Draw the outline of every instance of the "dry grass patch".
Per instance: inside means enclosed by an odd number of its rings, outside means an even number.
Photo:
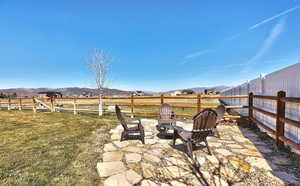
[[[97,185],[99,182],[96,175],[95,168],[96,163],[100,158],[100,154],[103,144],[109,140],[109,130],[116,125],[116,121],[112,117],[108,116],[100,118],[96,116],[77,116],[67,113],[37,113],[22,111],[0,111],[0,185]]]

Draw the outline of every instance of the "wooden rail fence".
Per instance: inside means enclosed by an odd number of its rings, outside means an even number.
[[[278,147],[282,147],[284,143],[288,144],[288,145],[297,150],[300,151],[300,145],[289,139],[284,136],[285,132],[284,131],[285,127],[285,123],[287,123],[295,127],[300,128],[300,122],[285,117],[286,110],[285,109],[285,104],[288,103],[300,103],[300,98],[290,97],[286,97],[286,93],[283,91],[279,91],[276,96],[269,96],[253,95],[253,93],[249,93],[249,98],[248,105],[249,111],[248,118],[249,116],[249,121],[261,127],[274,136],[275,136],[275,141]],[[263,99],[276,101],[277,108],[276,109],[276,113],[273,113],[260,108],[254,106],[253,101],[255,99]],[[269,127],[263,123],[257,120],[253,115],[253,111],[255,111],[261,113],[270,117],[276,119],[276,126],[275,130]]]
[[[158,115],[160,112],[139,112],[135,111],[135,107],[155,107],[159,108],[162,103],[169,102],[166,100],[194,100],[196,104],[187,104],[183,103],[175,104],[171,104],[173,108],[188,108],[195,109],[195,113],[199,112],[201,109],[210,108],[214,108],[214,106],[210,106],[202,105],[203,100],[226,98],[248,98],[248,95],[226,96],[219,96],[221,95],[212,96],[199,94],[191,96],[168,96],[161,94],[162,95],[150,96],[130,96],[108,97],[103,97],[104,100],[127,100],[129,103],[119,103],[117,102],[108,104],[106,103],[104,104],[108,106],[117,104],[123,106],[130,107],[130,114],[135,115],[133,114],[154,115]],[[78,111],[82,111],[99,112],[99,110],[87,108],[88,109],[79,108],[79,106],[94,106],[100,103],[95,103],[100,99],[96,97],[90,98],[75,98],[73,97],[55,98],[54,97],[50,98],[38,99],[34,97],[31,100],[31,106],[33,111],[36,112],[38,109],[37,104],[46,106],[44,107],[52,112],[54,112],[59,110],[64,111],[73,111],[74,114],[78,114]],[[16,106],[17,102],[14,100],[18,100],[18,106],[19,110],[23,110],[24,103],[27,103],[27,110],[29,106],[28,104],[30,99],[18,98],[8,98],[6,102],[0,102],[0,107],[7,104],[7,109],[9,110],[17,108],[12,105]],[[56,107],[57,103],[67,101],[69,102],[62,105],[73,105],[69,108]],[[157,103],[134,103],[138,100],[157,100]],[[235,106],[225,106],[226,108],[235,109],[239,109],[246,108],[249,106],[237,105]],[[225,115],[224,118],[238,118],[241,116]],[[190,117],[194,114],[182,114],[175,114],[179,116]],[[95,102],[92,103],[78,103],[85,100],[90,100]],[[26,99],[26,102],[22,101]]]
[[[248,95],[224,96],[216,95],[218,96],[211,96],[199,94],[194,96],[168,96],[164,95],[148,96],[133,96],[111,97],[103,97],[104,100],[127,100],[128,103],[117,102],[108,104],[105,105],[113,105],[117,104],[121,106],[126,106],[130,108],[130,114],[158,115],[160,112],[136,112],[135,107],[159,107],[163,103],[168,102],[167,99],[178,100],[182,99],[187,100],[194,100],[196,104],[170,104],[175,108],[188,108],[195,109],[195,113],[200,111],[202,109],[209,108],[213,108],[213,106],[208,106],[202,105],[203,100],[212,99],[240,98],[244,98],[248,99],[248,106],[241,105],[227,106],[224,107],[231,109],[241,109],[248,108],[248,115],[249,121],[261,127],[274,136],[277,146],[281,147],[285,143],[294,148],[300,151],[300,145],[284,136],[285,123],[286,123],[295,127],[300,128],[300,122],[285,117],[285,103],[296,103],[300,104],[300,98],[290,97],[286,97],[286,92],[281,91],[275,96],[270,96],[254,95],[251,93]],[[99,110],[86,108],[88,109],[79,108],[79,106],[90,106],[100,104],[95,102],[99,101],[99,98],[78,98],[70,97],[60,98],[38,99],[34,98],[16,98],[0,99],[0,108],[6,108],[9,110],[16,109],[20,110],[25,109],[31,109],[35,112],[39,109],[36,104],[48,104],[47,109],[52,112],[59,111],[71,111],[76,115],[80,111],[99,112]],[[254,106],[254,99],[263,99],[276,101],[277,105],[276,113],[271,112]],[[253,115],[254,110],[255,111],[271,117],[276,120],[276,126],[275,130],[269,127],[255,118]],[[70,108],[62,108],[55,106],[62,101],[69,101]],[[144,99],[157,100],[158,103],[134,103],[138,100],[142,100]],[[94,103],[78,103],[83,100],[94,100]],[[225,115],[224,118],[239,118],[241,116]],[[193,114],[175,114],[179,116],[191,117]]]

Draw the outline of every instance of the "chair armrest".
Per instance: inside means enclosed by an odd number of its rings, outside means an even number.
[[[141,119],[139,118],[126,118],[125,120],[129,123],[131,123],[136,124],[141,123]],[[138,121],[138,123],[135,123],[131,121]]]
[[[192,131],[188,131],[183,128],[178,126],[174,126],[174,131],[179,132],[190,132]]]

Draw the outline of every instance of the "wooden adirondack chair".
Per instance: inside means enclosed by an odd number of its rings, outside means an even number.
[[[174,113],[173,111],[172,113],[172,109],[171,105],[170,105],[166,103],[162,103],[160,107],[160,116],[159,114],[157,129],[162,133],[167,134],[168,129],[173,129],[173,127],[171,127],[176,125],[176,117]]]
[[[209,134],[211,134],[216,125],[217,118],[217,114],[214,110],[210,109],[206,109],[194,116],[193,121],[193,129],[192,131],[188,131],[178,128],[175,127],[174,131],[173,140],[173,146],[175,146],[176,140],[178,138],[182,140],[186,145],[187,146],[188,154],[192,159],[193,157],[193,152],[192,154],[193,149],[193,145],[197,145],[196,144],[201,142],[205,142],[209,154],[211,155],[211,152],[208,145],[207,139],[206,139]]]
[[[130,136],[136,136],[141,140],[143,144],[145,144],[144,139],[144,129],[141,123],[141,120],[137,118],[130,118],[124,117],[124,116],[121,111],[119,106],[117,104],[115,107],[117,117],[123,127],[124,131],[122,133],[120,141],[122,141],[129,137]],[[134,125],[135,126],[130,126],[130,125]]]

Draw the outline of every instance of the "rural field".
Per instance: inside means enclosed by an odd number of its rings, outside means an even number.
[[[99,117],[93,116],[83,116],[81,115],[75,116],[69,113],[48,113],[44,112],[34,113],[31,111],[0,111],[0,185],[75,185],[98,185],[97,174],[95,170],[95,164],[100,159],[99,152],[101,152],[102,146],[109,138],[109,130],[117,124],[112,116]]]

